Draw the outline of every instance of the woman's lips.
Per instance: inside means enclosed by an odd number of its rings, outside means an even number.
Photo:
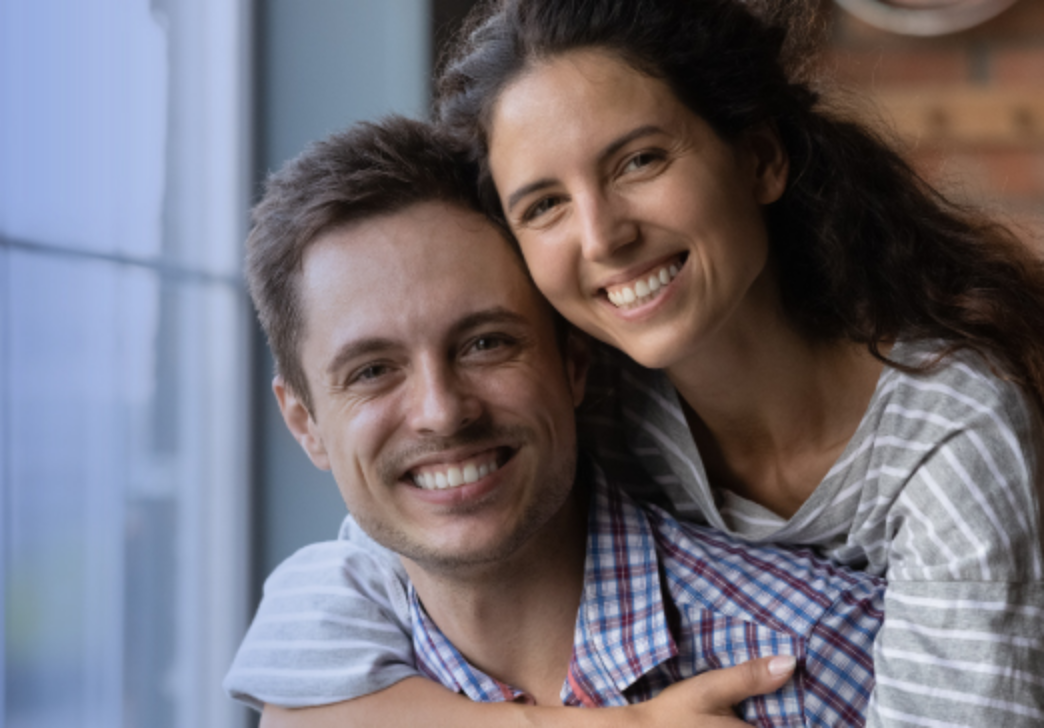
[[[655,299],[670,283],[678,274],[685,262],[684,256],[680,255],[625,283],[609,286],[604,289],[606,296],[611,304],[617,308],[626,309],[637,308]]]

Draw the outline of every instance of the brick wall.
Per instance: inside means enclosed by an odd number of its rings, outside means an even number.
[[[1028,243],[1044,252],[1044,0],[1022,0],[991,21],[964,32],[933,38],[905,37],[872,28],[830,3],[832,44],[825,63],[837,81],[874,105],[877,114],[896,131],[911,160],[930,181],[959,198],[987,206],[1013,224]]]

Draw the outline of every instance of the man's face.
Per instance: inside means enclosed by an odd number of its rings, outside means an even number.
[[[550,308],[531,284],[517,256],[484,217],[452,205],[430,202],[329,232],[314,243],[304,258],[301,290],[306,322],[300,355],[314,399],[313,417],[277,379],[275,387],[287,423],[318,467],[332,470],[348,508],[366,531],[379,542],[422,566],[444,569],[501,560],[524,543],[562,507],[571,489],[575,471],[575,408],[582,396],[584,371],[578,354],[563,355],[558,349]]]

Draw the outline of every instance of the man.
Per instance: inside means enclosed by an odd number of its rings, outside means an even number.
[[[776,690],[741,703],[743,719],[762,725],[850,725],[861,722],[872,687],[870,648],[881,619],[881,585],[870,577],[845,573],[802,552],[741,546],[712,531],[679,523],[658,508],[642,509],[608,482],[596,463],[578,462],[574,410],[583,398],[589,355],[534,288],[516,251],[478,211],[469,176],[430,130],[420,123],[394,119],[352,130],[314,146],[271,179],[247,247],[250,289],[280,368],[273,387],[287,426],[317,467],[331,470],[358,528],[397,557],[379,549],[349,521],[340,541],[303,550],[279,568],[266,585],[265,600],[225,684],[233,694],[257,705],[315,706],[373,693],[415,674],[397,619],[411,635],[417,668],[432,680],[477,702],[510,701],[533,705],[621,706],[647,700],[683,678],[765,657],[760,678],[704,702],[707,715],[716,715],[740,697]],[[406,710],[385,692],[341,704],[345,710]],[[265,712],[266,725],[290,725],[294,717],[273,707]]]

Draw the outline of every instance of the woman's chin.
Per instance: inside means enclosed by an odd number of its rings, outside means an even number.
[[[683,356],[681,347],[676,336],[664,335],[664,332],[649,332],[649,335],[620,337],[610,343],[640,365],[648,369],[669,369],[679,363]]]

